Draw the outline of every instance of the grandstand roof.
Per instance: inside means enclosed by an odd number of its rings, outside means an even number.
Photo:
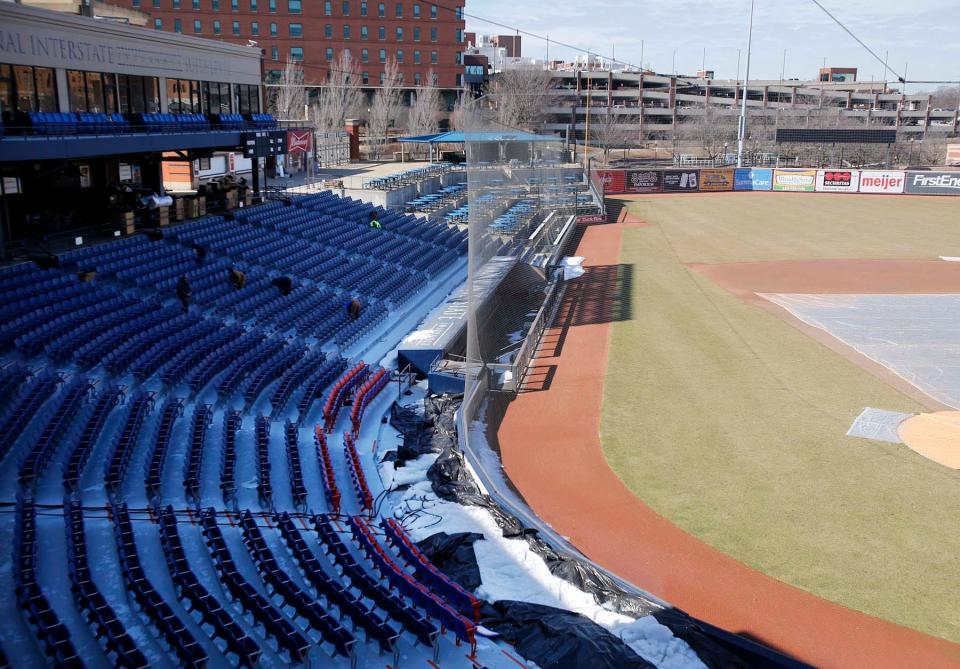
[[[523,142],[558,141],[558,137],[554,135],[541,135],[519,131],[515,132],[492,131],[484,132],[471,132],[452,131],[447,132],[399,138],[399,142],[436,144],[447,143],[486,142]]]

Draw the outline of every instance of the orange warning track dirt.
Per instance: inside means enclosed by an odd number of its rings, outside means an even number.
[[[569,318],[576,309],[576,290],[572,290],[556,322],[572,324],[548,330],[531,374],[551,379],[546,389],[520,393],[508,408],[498,433],[503,462],[508,475],[533,509],[584,553],[612,571],[695,616],[729,630],[751,636],[798,659],[823,667],[960,667],[960,646],[842,607],[753,570],[679,529],[637,499],[607,465],[599,440],[601,408],[611,327],[607,319]],[[577,252],[587,258],[587,280],[592,268],[618,264],[622,229],[639,223],[628,218],[624,224],[588,226]]]

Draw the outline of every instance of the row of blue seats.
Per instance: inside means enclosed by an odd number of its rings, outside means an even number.
[[[113,495],[117,494],[126,477],[127,470],[136,444],[147,415],[153,409],[155,393],[139,389],[134,395],[129,405],[123,427],[109,450],[104,481],[105,488]]]
[[[200,477],[204,451],[204,444],[207,431],[211,425],[212,415],[211,405],[206,404],[197,404],[191,422],[191,430],[185,460],[183,476],[183,484],[187,499],[197,504],[200,504]]]
[[[239,355],[229,364],[221,375],[217,383],[217,396],[222,400],[228,399],[237,389],[242,380],[268,358],[282,350],[284,343],[280,338],[270,337],[261,340]]]
[[[288,475],[292,499],[295,507],[303,507],[306,503],[307,490],[304,482],[299,450],[298,433],[298,426],[287,419],[284,426],[284,442],[287,459]]]
[[[283,373],[270,396],[271,411],[274,417],[279,416],[284,410],[295,389],[321,366],[326,360],[326,354],[318,347],[311,351]]]
[[[222,583],[238,605],[251,616],[288,656],[291,663],[304,661],[311,648],[311,643],[302,634],[273,603],[261,594],[240,574],[217,522],[216,512],[211,508],[203,511],[200,518],[202,531]]]
[[[129,114],[93,112],[28,112],[22,117],[28,130],[38,135],[119,134],[143,131],[157,133],[206,131],[213,129],[226,130],[267,129],[276,127],[276,122],[270,114],[215,114],[207,115],[200,113],[133,113]]]
[[[242,414],[238,411],[226,411],[224,415],[224,434],[221,455],[220,486],[225,504],[232,507],[236,505],[236,438],[242,423]]]
[[[0,323],[0,346],[7,346],[13,343],[17,338],[58,318],[70,314],[75,311],[90,307],[114,297],[112,292],[95,287],[71,295],[60,301],[42,306],[10,321]]]
[[[106,653],[113,666],[129,669],[148,669],[150,663],[100,591],[92,578],[85,536],[83,512],[80,502],[68,499],[64,506],[66,525],[68,570],[77,607],[83,612],[98,641]]]
[[[141,381],[145,380],[179,355],[182,350],[196,342],[203,341],[208,337],[214,336],[224,328],[223,323],[217,319],[189,317],[180,322],[193,323],[180,327],[164,339],[157,341],[151,346],[143,348],[137,357],[129,364],[128,369],[134,378]]]
[[[72,358],[74,354],[90,342],[100,336],[115,329],[120,328],[129,321],[142,317],[159,308],[158,304],[148,299],[133,303],[113,311],[109,312],[69,330],[57,338],[46,344],[45,352],[52,360],[63,363]]]
[[[10,398],[3,398],[9,407],[4,416],[2,427],[0,427],[0,461],[4,458],[15,443],[42,404],[53,395],[58,385],[63,382],[63,377],[49,370],[45,369],[33,375],[31,380],[11,402]]]
[[[163,477],[164,467],[171,443],[174,424],[184,413],[184,403],[182,399],[170,396],[165,402],[161,410],[158,428],[147,461],[147,470],[145,480],[145,485],[148,499],[155,502],[159,499]]]
[[[275,596],[279,596],[287,606],[293,609],[297,615],[305,620],[311,628],[320,634],[324,640],[332,645],[336,653],[349,658],[356,639],[326,610],[322,607],[317,599],[294,582],[278,563],[250,512],[246,511],[241,518],[241,525],[244,543],[257,568],[262,580],[270,586]]]
[[[129,306],[133,301],[129,298],[118,296],[113,296],[78,309],[72,309],[23,334],[14,341],[16,346],[26,357],[31,357],[40,353],[47,344],[55,340],[90,321],[94,321],[116,310]]]
[[[17,498],[13,537],[13,577],[15,594],[19,611],[25,616],[41,644],[46,656],[54,666],[70,669],[83,669],[85,664],[78,654],[72,640],[70,631],[60,619],[41,589],[36,575],[38,564],[36,517],[36,507],[32,498],[21,496]]]
[[[387,314],[387,310],[382,306],[378,305],[368,305],[361,313],[360,317],[347,323],[335,336],[335,342],[342,349],[350,345],[373,328],[386,318]]]
[[[264,389],[274,381],[282,376],[304,356],[306,349],[302,341],[294,341],[285,346],[263,362],[251,372],[247,376],[242,382],[239,389],[245,401],[245,406],[249,408]]]
[[[249,331],[206,356],[193,369],[189,370],[184,380],[194,395],[198,394],[215,376],[233,363],[241,355],[259,344],[265,336],[259,332]]]
[[[73,447],[65,456],[65,465],[63,471],[63,486],[66,494],[77,493],[87,463],[106,423],[107,418],[115,407],[120,405],[124,397],[124,388],[120,386],[112,386],[99,394],[92,410],[88,412],[79,438]]]
[[[182,665],[194,669],[199,669],[207,665],[208,655],[200,643],[179,618],[170,605],[158,592],[145,573],[136,545],[132,523],[126,503],[112,506],[114,535],[120,560],[121,572],[127,593],[133,593],[133,598],[142,614],[147,617],[171,650],[173,650]]]
[[[271,470],[269,454],[269,443],[270,423],[269,419],[261,414],[257,416],[255,423],[254,438],[258,498],[262,506],[273,507],[273,492],[271,480]]]
[[[20,464],[18,480],[22,488],[32,488],[42,475],[54,453],[64,439],[72,421],[82,408],[83,403],[93,390],[94,384],[85,377],[78,375],[68,383],[58,397],[58,406],[44,426],[42,431]]]
[[[116,375],[126,372],[141,356],[157,343],[168,342],[182,330],[193,325],[197,320],[197,316],[181,313],[176,307],[170,306],[143,317],[140,332],[133,326],[137,321],[121,326],[128,331],[121,333],[107,333],[110,340],[117,341],[116,345],[102,357],[102,364],[109,373]]]
[[[167,506],[158,513],[161,543],[171,577],[180,600],[191,614],[199,617],[209,628],[211,637],[222,641],[226,647],[225,653],[232,664],[248,667],[259,666],[258,661],[262,654],[260,646],[236,621],[232,612],[227,610],[206,588],[199,580],[188,562],[172,507]]]
[[[185,340],[181,349],[175,353],[171,359],[163,365],[159,371],[159,375],[163,384],[170,387],[180,382],[184,376],[210,354],[243,334],[243,328],[238,325],[234,324],[229,326],[224,326],[193,340]]]
[[[302,424],[306,418],[315,400],[322,396],[323,389],[330,385],[346,368],[347,362],[344,358],[337,356],[326,360],[308,376],[302,382],[303,391],[298,403],[298,424]]]
[[[9,398],[14,397],[26,380],[32,376],[33,371],[20,361],[12,361],[5,364],[0,370],[0,398]]]

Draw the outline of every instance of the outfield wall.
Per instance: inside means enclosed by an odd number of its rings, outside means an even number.
[[[756,191],[939,195],[960,195],[960,171],[927,171],[791,168],[669,168],[663,169],[607,170],[592,170],[591,181],[603,195],[689,192]]]

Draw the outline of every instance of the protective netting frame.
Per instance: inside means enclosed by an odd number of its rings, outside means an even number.
[[[532,360],[540,336],[552,319],[564,291],[556,269],[563,240],[574,230],[579,209],[578,196],[586,189],[580,168],[566,163],[567,149],[559,138],[530,136],[483,126],[465,133],[465,143],[469,220],[468,274],[466,290],[468,308],[467,323],[464,418],[471,421],[487,391],[517,393]]]

